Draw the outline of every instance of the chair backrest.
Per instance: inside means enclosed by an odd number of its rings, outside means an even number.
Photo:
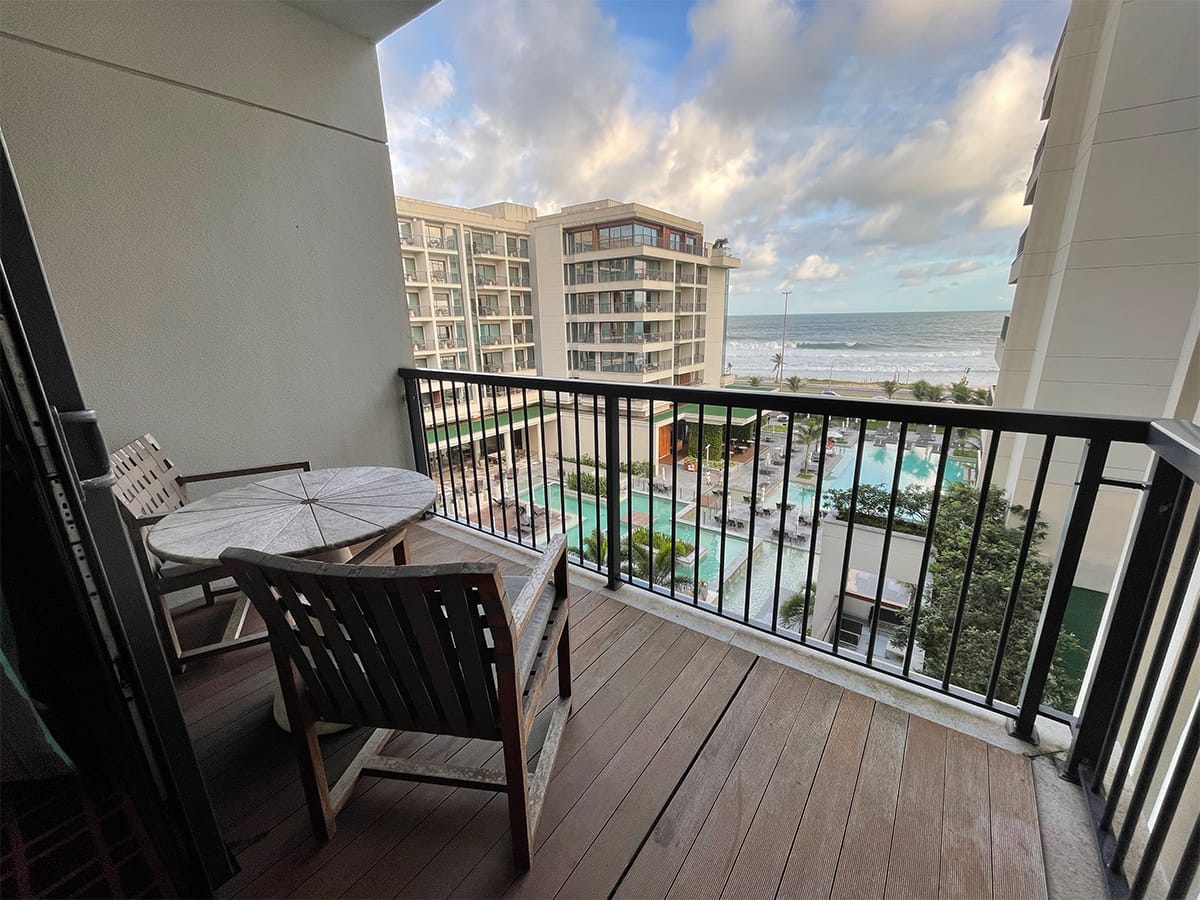
[[[233,547],[221,554],[221,560],[265,621],[278,662],[285,653],[300,674],[317,720],[496,740],[500,738],[500,705],[497,678],[516,679],[511,610],[495,564],[382,567],[349,566],[294,559]]]
[[[131,519],[165,515],[183,506],[187,501],[185,489],[177,480],[178,471],[152,434],[146,434],[110,454],[110,460],[116,479],[113,491],[127,516]]]

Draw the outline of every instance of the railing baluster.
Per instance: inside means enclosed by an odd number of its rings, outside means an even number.
[[[611,394],[605,397],[605,454],[610,473],[606,481],[607,531],[607,562],[608,572],[607,587],[611,590],[618,589],[620,582],[620,437],[619,398]],[[599,468],[596,479],[599,485]],[[593,401],[598,404],[598,396]]]
[[[917,585],[915,590],[902,673],[907,678],[910,672],[918,622],[928,575],[931,552],[933,548],[934,532],[951,441],[952,429],[947,425],[943,431],[943,436],[930,507]]]
[[[778,630],[782,569],[790,486],[790,470],[794,429],[794,414],[789,413],[785,437],[783,475],[780,505],[779,532],[777,536],[776,563],[772,599],[772,613],[770,630],[775,634]]]
[[[443,516],[447,514],[447,508],[445,488],[445,476],[443,468],[443,452],[439,432],[444,431],[448,440],[448,425],[445,418],[445,413],[443,405],[443,420],[440,430],[437,424],[435,411],[433,409],[432,395],[430,399],[432,417],[434,421],[434,439],[437,458],[439,492],[441,496]],[[439,379],[439,392],[444,391],[444,383]],[[432,393],[432,378],[429,385]]]
[[[462,451],[463,442],[462,435],[462,418],[459,414],[457,395],[457,388],[455,388],[454,396],[455,422],[455,435],[457,442],[457,447],[451,452],[456,455],[459,469],[459,478],[462,488],[461,496],[464,509],[463,514],[469,521],[469,513],[468,502],[466,498],[467,492],[465,466]],[[454,459],[452,455],[451,471],[451,482],[455,492],[455,520],[459,521],[459,497],[458,486],[454,484]],[[449,435],[447,429],[447,444],[449,444]],[[443,393],[443,411],[445,410]],[[468,419],[468,429],[470,424]]]
[[[558,461],[557,466],[559,486],[560,526],[564,534],[567,534],[565,507],[566,478],[564,471],[562,434],[563,426],[563,419],[561,409],[561,391],[555,390],[556,416],[557,457]],[[547,494],[547,515],[549,516],[549,498]]]
[[[1174,877],[1167,891],[1167,897],[1185,897],[1189,888],[1196,876],[1198,867],[1200,867],[1200,816],[1197,816],[1190,833],[1183,846],[1183,851]]]
[[[726,406],[726,412],[724,436],[725,447],[723,451],[724,460],[721,492],[722,500],[722,509],[718,567],[719,571],[718,578],[717,607],[718,615],[724,615],[725,567],[725,561],[727,549],[727,535],[729,491],[729,456],[728,449],[732,424],[732,407]],[[705,446],[705,455],[707,459],[708,445]]]
[[[626,504],[624,508],[624,513],[628,546],[629,582],[633,581],[633,497],[632,474],[633,467],[632,444],[632,399],[627,397],[625,407],[626,455]],[[619,478],[620,470],[618,465],[615,475]]]
[[[547,545],[551,539],[550,516],[550,499],[547,468],[547,457],[545,411],[545,401],[544,392],[539,388],[538,395],[539,421],[539,428],[543,490],[543,508],[545,520],[545,538]],[[534,526],[536,529],[536,505],[533,499],[533,488],[531,482],[531,510],[534,516]]]
[[[980,538],[986,517],[991,481],[1001,432],[998,428],[992,431],[983,473],[979,488],[979,500],[966,559],[942,681],[942,690],[947,691],[950,685],[954,663],[960,638],[971,581]]]
[[[811,529],[806,580],[804,587],[804,598],[801,628],[801,643],[807,644],[809,610],[812,603],[812,586],[814,577],[816,548],[818,533],[818,526],[821,516],[820,504],[828,438],[829,416],[823,416],[820,443],[818,451],[818,468],[814,488],[813,507],[811,513]],[[812,451],[807,443],[804,448],[807,455]]]
[[[703,507],[701,501],[701,483],[704,464],[698,448],[692,448],[689,441],[689,454],[695,452],[697,461],[696,466],[697,472],[695,502],[695,543],[693,555],[693,605],[698,605],[700,590],[699,567],[701,540],[701,530]],[[698,407],[698,418],[696,436],[697,445],[703,442],[704,403],[700,403]]]
[[[593,499],[596,517],[597,543],[604,537],[607,553],[600,553],[597,545],[597,572],[601,573],[606,566],[611,570],[610,564],[613,551],[609,538],[611,534],[610,526],[613,515],[608,503],[608,482],[614,479],[605,479],[604,503],[602,501],[601,480],[602,476],[601,457],[606,455],[605,464],[611,464],[610,443],[608,439],[609,417],[605,415],[605,443],[601,445],[600,434],[600,419],[601,413],[600,398],[598,394],[591,395],[593,427],[594,467]],[[603,514],[605,526],[601,531],[601,518]],[[609,577],[610,583],[614,577],[610,570]],[[602,446],[605,448],[602,455]]]
[[[676,595],[676,567],[677,516],[676,512],[678,508],[678,461],[677,457],[678,443],[678,402],[672,402],[671,459],[672,468],[671,485],[671,539],[672,547],[671,551],[670,592],[673,599]]]
[[[1093,439],[1088,441],[1077,484],[1064,527],[1060,550],[1052,571],[1050,582],[1026,674],[1017,716],[1009,732],[1014,736],[1036,744],[1035,725],[1066,608],[1073,585],[1108,453],[1110,441]]]
[[[493,387],[492,394],[493,419],[496,442],[501,504],[500,505],[503,528],[505,538],[509,540],[508,513],[505,480],[505,445],[502,441],[499,421],[500,417],[500,407],[498,393],[498,388]]]
[[[579,412],[580,395],[577,391],[573,398],[575,434],[575,458],[577,479],[576,486],[577,512],[577,528],[579,535],[579,555],[581,564],[586,562],[585,549],[585,539],[593,535],[584,536],[583,531],[583,514],[582,499],[583,493],[582,470],[582,450],[580,438],[581,434]],[[597,556],[601,556],[599,552],[599,511],[597,507],[596,514],[596,522]],[[595,452],[599,456],[599,447],[595,446]],[[595,567],[599,572],[599,561]]]
[[[834,655],[838,655],[842,618],[843,619],[846,590],[846,582],[848,578],[851,558],[854,522],[857,509],[857,501],[860,484],[862,461],[865,442],[867,419],[863,416],[859,421],[858,436],[850,503],[846,525],[846,533],[841,576],[839,580],[836,616],[833,625],[834,629],[832,647]]]
[[[532,549],[537,549],[537,522],[535,496],[533,481],[532,460],[532,443],[530,439],[531,423],[528,406],[528,393],[522,389],[523,439],[523,447],[526,459],[526,469],[528,488],[529,526]],[[514,426],[513,421],[510,413],[510,427]],[[520,520],[519,505],[518,507],[518,524]],[[511,409],[511,394],[510,396],[510,411]]]
[[[648,423],[647,432],[648,436],[647,481],[649,552],[647,580],[651,591],[655,592],[656,581],[654,572],[656,524],[654,506],[654,497],[655,477],[657,462],[655,438],[654,401],[652,397],[648,401]],[[671,566],[675,564],[672,558]]]
[[[477,515],[476,520],[477,527],[482,528],[482,511],[480,503],[478,473],[478,454],[475,449],[474,418],[471,403],[471,385],[467,383],[465,395],[468,423],[468,431],[470,439],[472,474],[475,502]]]
[[[1095,663],[1091,684],[1081,705],[1076,731],[1063,769],[1069,779],[1077,776],[1081,763],[1089,763],[1092,771],[1091,791],[1099,792],[1145,649],[1184,520],[1193,483],[1167,462],[1158,458],[1154,465],[1132,546],[1113,603],[1112,614]]]
[[[985,697],[986,704],[991,706],[994,701],[1009,636],[1022,584],[1024,570],[1037,528],[1038,514],[1054,446],[1054,435],[1046,435],[1034,486],[1028,507],[1026,523],[1014,571],[1013,582],[1002,621],[995,654]]]
[[[760,411],[755,421],[755,434],[751,492],[752,500],[749,516],[745,594],[743,618],[744,623],[749,624],[750,610],[751,586],[753,573],[755,525],[757,517],[758,491],[758,483],[760,462],[762,413]],[[728,457],[728,435],[726,452]]]
[[[1145,685],[1153,685],[1161,678],[1167,654],[1175,633],[1173,625],[1178,621],[1188,589],[1189,573],[1194,572],[1200,553],[1200,518],[1198,518],[1185,545],[1178,576],[1162,618],[1162,625],[1145,672]],[[1126,742],[1114,768],[1113,777],[1099,826],[1101,830],[1110,829],[1131,767],[1138,740],[1143,733],[1155,691],[1144,686],[1141,690],[1126,732],[1134,739]],[[1100,783],[1097,779],[1094,783],[1094,789],[1099,791]]]
[[[874,648],[878,632],[878,623],[881,610],[895,517],[895,513],[905,451],[908,423],[901,422],[898,440],[896,458],[893,474],[893,482],[890,496],[877,582],[876,594],[874,599],[866,658],[866,665],[871,666],[874,656]]]
[[[1131,886],[1131,900],[1141,900],[1145,895],[1192,772],[1200,745],[1200,711],[1192,716],[1181,744],[1176,765],[1162,794],[1162,802],[1158,809]],[[1134,799],[1140,795],[1143,802],[1175,718],[1179,711],[1179,703],[1189,676],[1191,664],[1200,645],[1200,609],[1197,609],[1163,705],[1144,763],[1143,773],[1131,802],[1110,868],[1117,869],[1122,865],[1137,823],[1137,817],[1134,813]]]

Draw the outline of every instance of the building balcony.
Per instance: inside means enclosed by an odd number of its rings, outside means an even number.
[[[435,317],[441,317],[460,318],[464,317],[464,308],[460,305],[434,305],[433,310]]]
[[[1028,233],[1028,226],[1023,231],[1019,239],[1016,254],[1010,268],[1008,283],[1013,284],[1017,283],[1019,276],[1022,263],[1023,253]]]
[[[531,288],[531,279],[528,277],[517,277],[509,276],[508,283],[510,288]]]
[[[479,287],[500,287],[507,286],[508,282],[507,276],[496,274],[498,275],[474,275],[474,284]]]
[[[477,256],[484,256],[505,257],[506,255],[504,247],[499,245],[490,245],[477,242],[472,242],[472,253]]]
[[[673,306],[671,300],[657,303],[638,304],[588,303],[576,303],[574,310],[568,309],[567,316],[593,316],[597,315],[641,317],[649,316],[662,317],[669,317],[672,313]]]
[[[415,269],[417,270],[405,270],[405,282],[410,285],[415,284],[429,284],[429,273],[425,270]]]
[[[436,341],[428,340],[424,341],[413,341],[413,350],[415,354],[419,354],[435,352],[439,349]]]
[[[482,319],[485,318],[507,318],[510,314],[510,308],[506,305],[499,305],[495,306],[482,306],[478,309],[477,316]]]
[[[429,318],[433,318],[434,314],[433,307],[426,305],[414,305],[406,307],[409,319]]]
[[[528,248],[522,248],[514,244],[510,244],[507,248],[507,255],[512,258],[523,259],[529,259],[529,253]]]
[[[1006,343],[1008,330],[1010,325],[1011,319],[1011,315],[1005,315],[1002,324],[1000,332],[997,338],[994,350],[994,358],[998,366],[1002,365],[1004,350]]]
[[[532,304],[512,304],[512,315],[516,317],[524,317],[528,318],[533,316],[533,309]]]
[[[410,235],[400,234],[400,242],[402,246],[409,247],[422,247],[425,245],[425,241],[423,237],[419,235]]]
[[[459,243],[456,237],[445,237],[425,236],[425,243],[426,248],[433,251],[448,252],[456,252],[459,248]]]
[[[840,679],[856,673],[853,691],[899,703],[907,725],[893,752],[884,750],[878,698],[845,753],[824,731],[813,744],[815,781],[802,780],[802,798],[774,795],[793,779],[763,772],[743,818],[719,799],[745,796],[735,752],[721,762],[720,784],[685,780],[663,787],[664,806],[652,810],[599,890],[658,896],[657,877],[688,886],[689,855],[711,864],[716,822],[739,821],[734,841],[759,853],[777,813],[757,829],[755,807],[792,810],[778,858],[780,893],[827,826],[843,860],[867,865],[882,886],[921,841],[943,854],[941,864],[910,867],[928,880],[915,894],[937,894],[944,867],[991,860],[987,884],[968,893],[994,896],[1010,878],[1017,894],[1046,895],[1044,868],[1064,859],[1061,835],[1092,827],[1076,809],[1048,799],[1066,787],[1045,757],[1025,758],[1008,732],[1062,757],[1067,775],[1079,775],[1095,816],[1105,859],[1121,854],[1111,882],[1119,895],[1125,873],[1169,896],[1168,882],[1188,884],[1195,869],[1179,854],[1196,819],[1177,799],[1193,769],[1200,726],[1192,710],[1200,635],[1200,608],[1189,602],[1185,622],[1175,612],[1195,571],[1200,528],[1181,488],[1200,477],[1200,430],[1191,424],[773,393],[668,387],[641,382],[655,365],[616,364],[585,371],[584,379],[507,378],[502,384],[557,396],[557,429],[566,446],[581,448],[515,471],[517,496],[581,470],[604,480],[599,496],[508,513],[448,492],[436,513],[450,527],[475,529],[527,547],[556,530],[566,531],[579,567],[596,575],[607,596],[710,626],[732,642],[753,641],[790,666],[806,668],[829,656],[854,664],[833,666]],[[1102,490],[1144,490],[1148,495],[1111,602],[1112,625],[1067,671],[1055,656],[1081,555]],[[1031,484],[1033,516],[977,513],[980,488],[991,483],[1001,435],[1024,434],[1042,461]],[[602,456],[604,446],[662,449],[656,429],[602,413],[652,399],[655,423],[694,425],[710,444],[689,450],[685,440],[639,476],[620,473],[604,463],[574,463],[574,456]],[[607,857],[606,816],[543,837],[546,855],[577,845],[582,856],[550,876],[535,871],[516,883],[515,894],[583,890],[573,874],[585,865],[587,891],[596,888],[588,850],[600,839]],[[667,509],[691,509],[673,525],[687,543],[657,562],[658,575],[628,550],[627,531],[648,516],[628,512],[630,491]],[[927,457],[932,511],[900,514],[889,479],[898,450]],[[1158,458],[1147,483],[1124,483],[1108,474],[1121,444],[1146,448]],[[975,647],[979,598],[971,584],[989,584],[1004,634],[985,651]],[[944,828],[961,801],[974,818],[989,815],[988,841],[946,840]],[[1010,829],[1025,816],[1022,856],[1002,875],[989,841],[1015,841]],[[848,853],[849,841],[868,841],[855,815],[874,820],[883,809],[878,853]],[[1063,505],[1063,533],[1043,545],[1034,525],[1052,502]],[[1049,489],[1051,456],[1079,473],[1071,490]],[[577,542],[598,523],[609,539],[599,562]],[[1017,554],[1001,575],[987,568],[1001,535]],[[840,791],[838,819],[803,822],[825,809],[830,791]],[[1039,600],[1023,612],[1016,599],[1031,577]],[[653,835],[686,819],[688,831],[661,845]],[[737,852],[723,862],[722,885],[737,884]],[[718,749],[691,755],[707,779]],[[892,769],[883,781],[861,767],[886,760]],[[812,556],[823,558],[809,593],[803,589]],[[936,550],[942,541],[962,542],[954,562]],[[996,787],[1010,764],[1020,772],[1011,790]],[[708,435],[729,423],[737,431],[717,446]],[[1163,553],[1180,565],[1178,575],[1156,568]],[[884,467],[869,474],[863,460],[881,453]],[[816,433],[800,438],[796,423],[816,420]],[[914,812],[933,795],[939,817]],[[884,490],[875,498],[864,486],[882,477]],[[789,767],[798,749],[771,755]],[[698,730],[716,737],[727,732],[722,723]],[[599,412],[598,454],[590,416]],[[1081,894],[1105,890],[1097,872],[1095,882]],[[577,403],[585,418],[577,426],[570,411]],[[836,884],[839,868],[830,862],[827,877]],[[1091,671],[1091,689],[1082,687],[1084,667]],[[978,778],[978,791],[956,780]],[[786,724],[775,747],[787,747]],[[1125,728],[1140,736],[1116,741]],[[961,732],[968,709],[975,724]],[[606,785],[584,796],[607,796]],[[1012,802],[1026,811],[1011,819]],[[563,809],[579,809],[574,794]],[[769,688],[759,698],[770,709]]]
[[[429,272],[429,279],[430,283],[448,284],[460,284],[461,280],[459,274],[453,271],[443,271],[434,269]]]

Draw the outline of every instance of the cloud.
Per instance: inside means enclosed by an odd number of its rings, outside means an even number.
[[[796,280],[824,284],[839,303],[891,286],[929,281],[929,259],[997,266],[1028,216],[1021,197],[1039,130],[1038,116],[1048,61],[1066,7],[999,0],[972,0],[948,13],[936,0],[818,0],[803,4],[774,0],[702,0],[671,30],[652,40],[619,28],[626,6],[600,8],[594,0],[535,4],[522,0],[464,0],[436,7],[380,47],[396,193],[470,206],[508,199],[552,211],[561,205],[606,197],[640,202],[703,221],[709,237],[727,237],[744,262],[731,281],[739,304],[772,303],[776,286]]]
[[[949,277],[964,274],[985,268],[985,264],[977,260],[969,259],[960,259],[944,264],[933,264],[922,266],[905,266],[899,269],[897,274],[904,286],[915,286],[923,284],[934,278]],[[930,293],[936,292],[932,289]],[[951,284],[956,285],[957,281]]]
[[[817,254],[809,254],[800,265],[792,267],[788,272],[788,277],[794,280],[804,281],[809,280],[828,280],[837,278],[841,271],[841,267],[836,263]]]

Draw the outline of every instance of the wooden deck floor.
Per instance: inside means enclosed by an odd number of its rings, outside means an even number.
[[[339,818],[336,836],[324,846],[312,838],[289,743],[269,718],[274,673],[267,648],[260,647],[195,665],[177,680],[178,692],[218,814],[242,872],[220,890],[221,896],[714,897],[1044,897],[1046,886],[1030,761],[595,593],[574,592],[571,616],[575,702],[546,799],[532,871],[520,877],[511,867],[504,797],[477,791],[364,778]],[[387,752],[466,765],[501,765],[497,744],[399,733]],[[418,561],[495,559],[508,574],[524,568],[470,540],[452,541],[430,529],[410,531],[410,553]],[[321,740],[332,777],[339,773],[367,736],[360,729]],[[211,626],[211,610],[183,614],[180,626],[195,637]]]

